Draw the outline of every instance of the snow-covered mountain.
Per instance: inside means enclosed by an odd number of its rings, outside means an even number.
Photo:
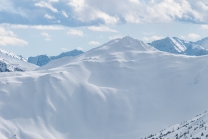
[[[19,65],[13,65],[9,63],[9,62],[4,59],[0,59],[0,72],[7,72],[20,71],[25,71],[25,69],[22,69],[17,66]]]
[[[27,62],[27,59],[21,56],[22,55],[17,55],[11,52],[10,52],[0,49],[0,54],[3,55],[1,54],[6,55],[13,58]]]
[[[30,57],[28,58],[28,62],[36,65],[41,66],[45,65],[51,61],[50,57],[46,55],[39,55],[35,57]]]
[[[201,46],[206,49],[208,49],[208,37],[204,38],[203,39],[196,42],[194,43]]]
[[[25,58],[21,56],[19,56],[13,53],[5,51],[5,50],[0,49],[0,70],[1,72],[5,72],[8,71],[6,72],[17,71],[33,70],[39,67],[33,64],[28,63],[26,59],[27,58]]]
[[[84,52],[80,50],[76,50],[76,49],[68,52],[64,52],[57,56],[53,56],[41,55],[34,57],[29,57],[28,60],[29,63],[32,63],[39,66],[43,66],[50,62],[52,60],[59,59],[65,57],[72,57],[77,56],[83,53]]]
[[[160,131],[159,133],[155,134],[151,134],[148,136],[144,138],[149,139],[157,139],[155,138],[162,139],[198,139],[204,139],[208,138],[208,113],[205,111],[204,113],[196,116],[192,119],[187,121],[184,121],[179,124],[174,125],[169,127],[165,129]]]
[[[190,42],[174,37],[169,37],[159,40],[153,41],[150,45],[161,51],[177,54],[182,54],[186,55],[195,56],[207,55],[208,53],[208,49],[206,49],[202,47],[202,43],[197,42],[199,43]],[[200,42],[204,42],[204,46],[206,43],[203,41]]]
[[[11,138],[22,139],[120,139],[135,139],[147,136],[175,123],[189,119],[194,115],[206,110],[208,105],[208,95],[207,90],[208,74],[208,55],[197,57],[182,55],[178,55],[162,52],[143,42],[129,37],[123,37],[125,38],[113,40],[101,46],[88,51],[83,54],[73,58],[66,57],[52,61],[46,65],[41,67],[35,71],[6,73],[0,74],[0,138],[3,139]]]

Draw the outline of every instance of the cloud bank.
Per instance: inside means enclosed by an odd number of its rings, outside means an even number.
[[[150,23],[171,22],[173,21],[188,22],[200,24],[208,24],[208,2],[205,0],[145,0],[107,0],[103,1],[93,0],[40,0],[29,1],[21,0],[16,1],[8,0],[1,0],[0,11],[0,23],[19,24],[42,25],[49,25],[60,24],[66,26],[87,26],[110,25],[132,23]],[[20,18],[15,18],[18,16]]]

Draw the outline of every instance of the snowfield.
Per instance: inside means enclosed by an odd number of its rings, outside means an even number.
[[[191,118],[207,109],[208,101],[207,85],[208,79],[208,56],[196,56],[175,55],[159,51],[141,41],[128,37],[111,41],[99,47],[93,49],[77,57],[71,58],[67,57],[55,60],[35,71],[6,73],[0,73],[0,139],[105,139],[138,139],[160,131],[162,129],[174,124]]]

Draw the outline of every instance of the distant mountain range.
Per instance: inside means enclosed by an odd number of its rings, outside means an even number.
[[[68,56],[68,57],[72,57],[77,56],[83,53],[83,51],[75,49],[75,50],[70,51],[68,52],[64,52],[57,56],[51,56],[43,55],[39,55],[34,57],[30,57],[28,58],[28,62],[39,66],[43,66],[50,62],[52,60],[53,60],[61,58]]]
[[[33,70],[37,68],[39,66],[43,66],[47,64],[51,61],[57,59],[59,59],[65,57],[74,57],[84,53],[84,52],[80,50],[75,50],[77,49],[68,52],[64,52],[59,55],[55,56],[39,55],[34,57],[30,57],[27,59],[20,55],[17,55],[13,53],[0,49],[0,62],[1,64],[6,66],[2,66],[0,69],[1,72],[8,71],[18,71]],[[198,41],[194,42],[183,40],[176,37],[166,37],[166,38],[159,40],[154,41],[151,43],[147,43],[160,51],[176,54],[179,54],[191,56],[198,56],[207,55],[208,53],[208,37]],[[116,39],[110,42],[108,43],[112,42],[117,41],[120,39]]]
[[[196,42],[192,42],[180,39],[176,37],[168,37],[163,39],[154,41],[151,43],[148,44],[150,45],[161,51],[177,54],[180,54],[192,56],[196,56],[207,55],[208,53],[208,38],[205,38]]]

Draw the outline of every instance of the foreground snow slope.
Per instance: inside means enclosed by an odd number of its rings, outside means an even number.
[[[6,73],[0,74],[0,135],[1,139],[13,138],[20,139],[121,139],[134,139],[143,137],[156,132],[168,126],[190,118],[196,114],[206,110],[208,105],[207,97],[208,67],[207,56],[199,57],[191,57],[179,55],[173,55],[161,52],[150,46],[142,42],[128,37],[124,37],[126,38],[114,40],[100,47],[91,50],[75,58],[71,59],[63,58],[59,60],[55,60],[37,70],[23,73]]]
[[[203,112],[205,113],[196,116],[192,119],[187,121],[184,121],[179,124],[174,125],[160,131],[159,133],[155,134],[151,134],[145,138],[153,139],[155,138],[168,139],[181,139],[179,138],[186,139],[204,139],[208,138],[208,128],[207,130],[208,124],[208,114],[207,112]]]

